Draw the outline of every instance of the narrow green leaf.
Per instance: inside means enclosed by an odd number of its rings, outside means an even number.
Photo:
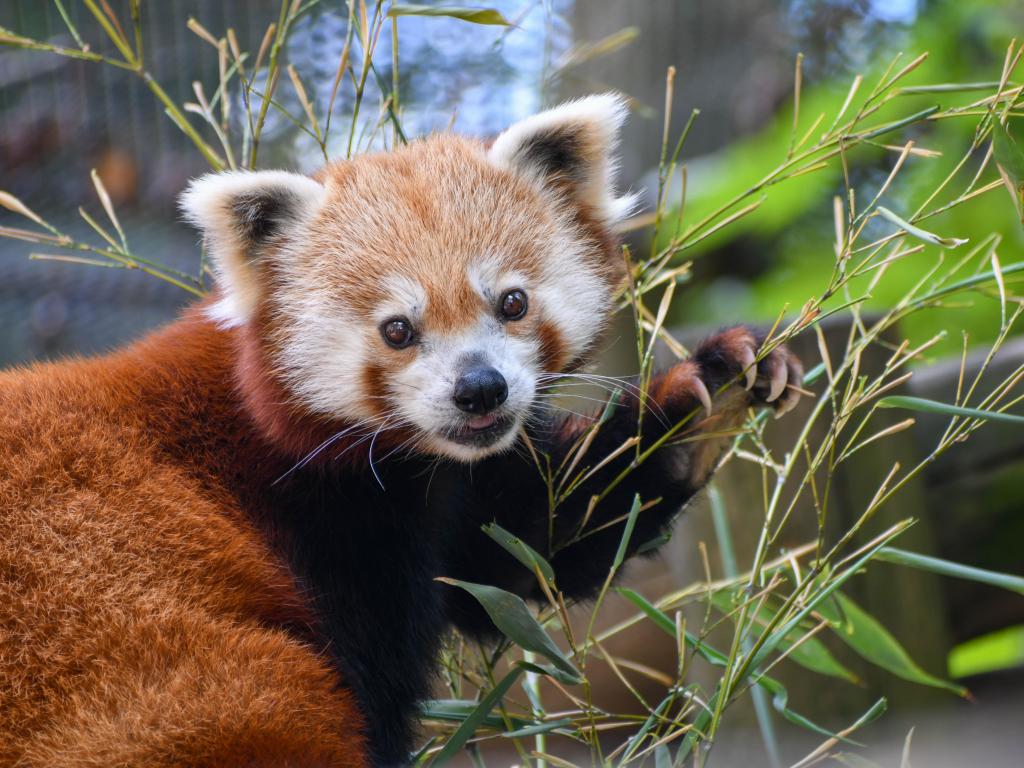
[[[958,645],[950,651],[947,662],[950,677],[958,679],[970,676],[1004,670],[1017,669],[1024,665],[1024,624],[1002,629],[974,638]]]
[[[909,234],[928,243],[948,248],[953,248],[967,242],[967,239],[947,237],[942,237],[933,233],[920,228],[908,222],[884,206],[878,206],[876,210],[882,216]]]
[[[453,757],[474,734],[478,727],[482,725],[498,702],[502,699],[524,670],[517,665],[490,691],[483,698],[473,711],[467,716],[445,744],[441,751],[435,756],[433,764],[442,765]]]
[[[613,562],[613,570],[617,571],[623,563],[641,505],[640,494],[636,494],[626,521],[621,540]]]
[[[918,94],[939,92],[943,93],[950,92],[963,92],[983,90],[996,90],[1001,84],[997,81],[986,81],[984,82],[948,83],[903,87],[899,89],[899,93],[904,94]]]
[[[812,721],[788,707],[788,690],[777,680],[764,676],[759,676],[755,673],[752,682],[772,693],[772,705],[787,721],[805,729],[831,738],[835,738],[846,743],[861,746],[856,742],[842,737],[816,724]]]
[[[481,530],[522,563],[533,573],[538,567],[548,584],[553,584],[555,577],[554,570],[548,561],[534,549],[517,537],[496,523],[483,525]]]
[[[814,383],[825,372],[826,368],[823,362],[810,369],[804,376],[804,383],[809,384]]]
[[[637,555],[641,555],[648,552],[655,551],[671,540],[671,533],[664,533],[638,546],[635,553]]]
[[[991,271],[987,271],[961,280],[930,292],[914,300],[910,306],[920,306],[939,298],[953,294],[962,290],[966,290],[995,281],[997,276]],[[1001,267],[1000,273],[1004,279],[1008,275],[1024,271],[1024,262],[1016,262]]]
[[[420,709],[420,716],[425,719],[449,722],[463,722],[476,710],[480,702],[468,699],[438,699],[422,702]],[[495,715],[489,715],[480,723],[489,727],[505,729],[508,724],[502,717]],[[531,721],[520,718],[510,717],[511,722],[518,727],[525,727],[532,725]]]
[[[496,587],[441,577],[436,580],[464,589],[478,600],[498,629],[522,648],[542,655],[552,662],[554,670],[545,670],[564,683],[577,684],[583,681],[579,672],[554,643],[538,622],[524,601],[518,596]]]
[[[671,755],[667,746],[663,744],[658,746],[655,750],[654,754],[655,760],[655,768],[671,768],[672,762]]]
[[[1024,224],[1024,152],[1009,134],[1008,128],[998,121],[994,121],[992,136],[993,146],[993,155],[999,172],[1013,203],[1019,220]]]
[[[1019,191],[1024,190],[1024,152],[1009,133],[1007,126],[994,120],[993,131],[993,155],[996,162],[1008,175]]]
[[[942,575],[987,584],[1024,595],[1024,577],[991,571],[886,546],[876,556],[876,560],[912,567]]]
[[[1018,424],[1024,424],[1024,416],[986,410],[962,407],[922,398],[907,396],[888,396],[878,400],[878,407],[885,408],[901,408],[918,411],[965,417]]]
[[[837,591],[834,595],[835,602],[824,601],[817,606],[817,610],[832,626],[836,635],[846,643],[849,647],[868,661],[904,679],[924,685],[944,689],[964,697],[968,695],[966,688],[931,675],[916,664],[903,647],[881,623],[849,598]]]
[[[659,721],[668,705],[672,703],[676,698],[676,693],[673,691],[666,696],[651,713],[640,728],[628,741],[627,746],[619,763],[620,766],[625,765],[642,744],[645,737]]]
[[[528,662],[526,660],[515,662],[527,671],[557,679],[563,682],[567,682],[573,685],[581,681],[578,679],[571,679],[566,677],[566,673],[551,666],[546,664]]]
[[[674,638],[676,634],[675,622],[663,612],[634,590],[625,587],[616,589],[617,592],[639,608],[661,629]],[[685,642],[710,663],[716,666],[727,666],[727,656],[705,644],[690,632],[685,632]]]
[[[940,107],[938,105],[934,105],[904,118],[882,125],[858,135],[860,139],[866,141],[915,123],[928,119],[932,115],[939,111]]]
[[[476,24],[487,25],[513,26],[498,10],[490,9],[470,8],[459,6],[434,6],[410,3],[393,4],[387,13],[387,17],[415,16],[450,17]]]
[[[617,387],[611,392],[596,426],[600,427],[608,421],[616,410],[622,406],[620,399],[623,390]]]
[[[533,724],[511,731],[503,733],[502,736],[509,738],[515,738],[531,736],[545,733],[562,728],[573,728],[573,718],[563,718],[558,720],[542,723]]]
[[[911,525],[911,521],[904,521],[893,526],[886,532],[876,539],[877,543],[837,576],[834,576],[828,584],[810,595],[800,610],[783,625],[772,633],[755,653],[754,657],[747,664],[750,669],[755,669],[765,662],[785,637],[803,622],[817,607],[823,603],[875,556],[880,549],[898,536]]]

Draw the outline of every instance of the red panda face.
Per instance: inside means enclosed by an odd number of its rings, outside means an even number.
[[[194,182],[182,201],[187,214],[204,229],[217,278],[219,295],[207,313],[222,325],[255,328],[266,366],[294,407],[322,422],[354,425],[383,434],[401,435],[406,448],[467,461],[510,447],[535,402],[539,378],[582,363],[603,329],[622,275],[621,257],[608,230],[633,201],[612,195],[610,154],[624,110],[619,100],[604,95],[569,104],[514,125],[490,146],[456,136],[435,136],[392,152],[333,163],[312,179],[279,172],[237,173],[208,176]]]

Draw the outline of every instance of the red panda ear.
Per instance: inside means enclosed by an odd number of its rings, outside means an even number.
[[[609,225],[627,216],[638,201],[635,195],[616,197],[613,180],[616,164],[614,154],[618,141],[619,131],[628,114],[624,100],[615,94],[603,94],[572,101],[525,119],[511,126],[496,139],[488,153],[490,160],[497,165],[535,179],[546,185],[568,190],[575,199],[591,208]]]
[[[306,176],[280,171],[237,171],[206,175],[192,181],[179,200],[184,216],[203,233],[207,252],[221,297],[209,310],[210,315],[226,326],[242,325],[251,318],[262,291],[258,263],[268,249],[294,238],[321,207],[325,192],[321,184]]]

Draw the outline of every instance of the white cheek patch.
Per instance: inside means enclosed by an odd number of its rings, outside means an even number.
[[[373,415],[368,399],[361,376],[365,364],[371,357],[365,322],[348,316],[342,307],[316,290],[289,289],[280,306],[284,319],[281,332],[279,364],[289,388],[311,412],[341,420],[365,420]]]
[[[314,413],[341,420],[357,421],[377,418],[382,405],[389,409],[404,396],[401,376],[395,378],[391,392],[368,392],[362,376],[365,366],[381,353],[378,325],[388,319],[397,316],[408,317],[415,324],[426,309],[427,297],[424,288],[414,279],[398,275],[381,277],[387,299],[368,317],[358,317],[346,309],[342,299],[331,295],[330,290],[318,285],[304,285],[298,276],[283,290],[279,310],[286,320],[282,325],[279,363],[291,391]],[[416,349],[409,349],[408,355],[416,356]]]
[[[605,279],[597,272],[586,246],[568,222],[561,222],[560,232],[549,247],[550,256],[545,261],[544,275],[535,291],[537,301],[532,303],[544,318],[555,325],[566,348],[567,359],[574,359],[588,352],[603,330],[612,310],[612,294]]]

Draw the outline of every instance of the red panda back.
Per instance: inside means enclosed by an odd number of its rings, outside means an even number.
[[[214,469],[246,450],[244,433],[228,429],[241,418],[232,383],[230,338],[207,322],[190,318],[146,341],[103,359],[43,365],[0,376],[0,595],[0,765],[67,765],[70,754],[82,765],[243,765],[248,763],[362,765],[362,722],[349,693],[338,688],[336,674],[310,645],[284,627],[311,626],[314,621],[291,576],[215,478]]]

